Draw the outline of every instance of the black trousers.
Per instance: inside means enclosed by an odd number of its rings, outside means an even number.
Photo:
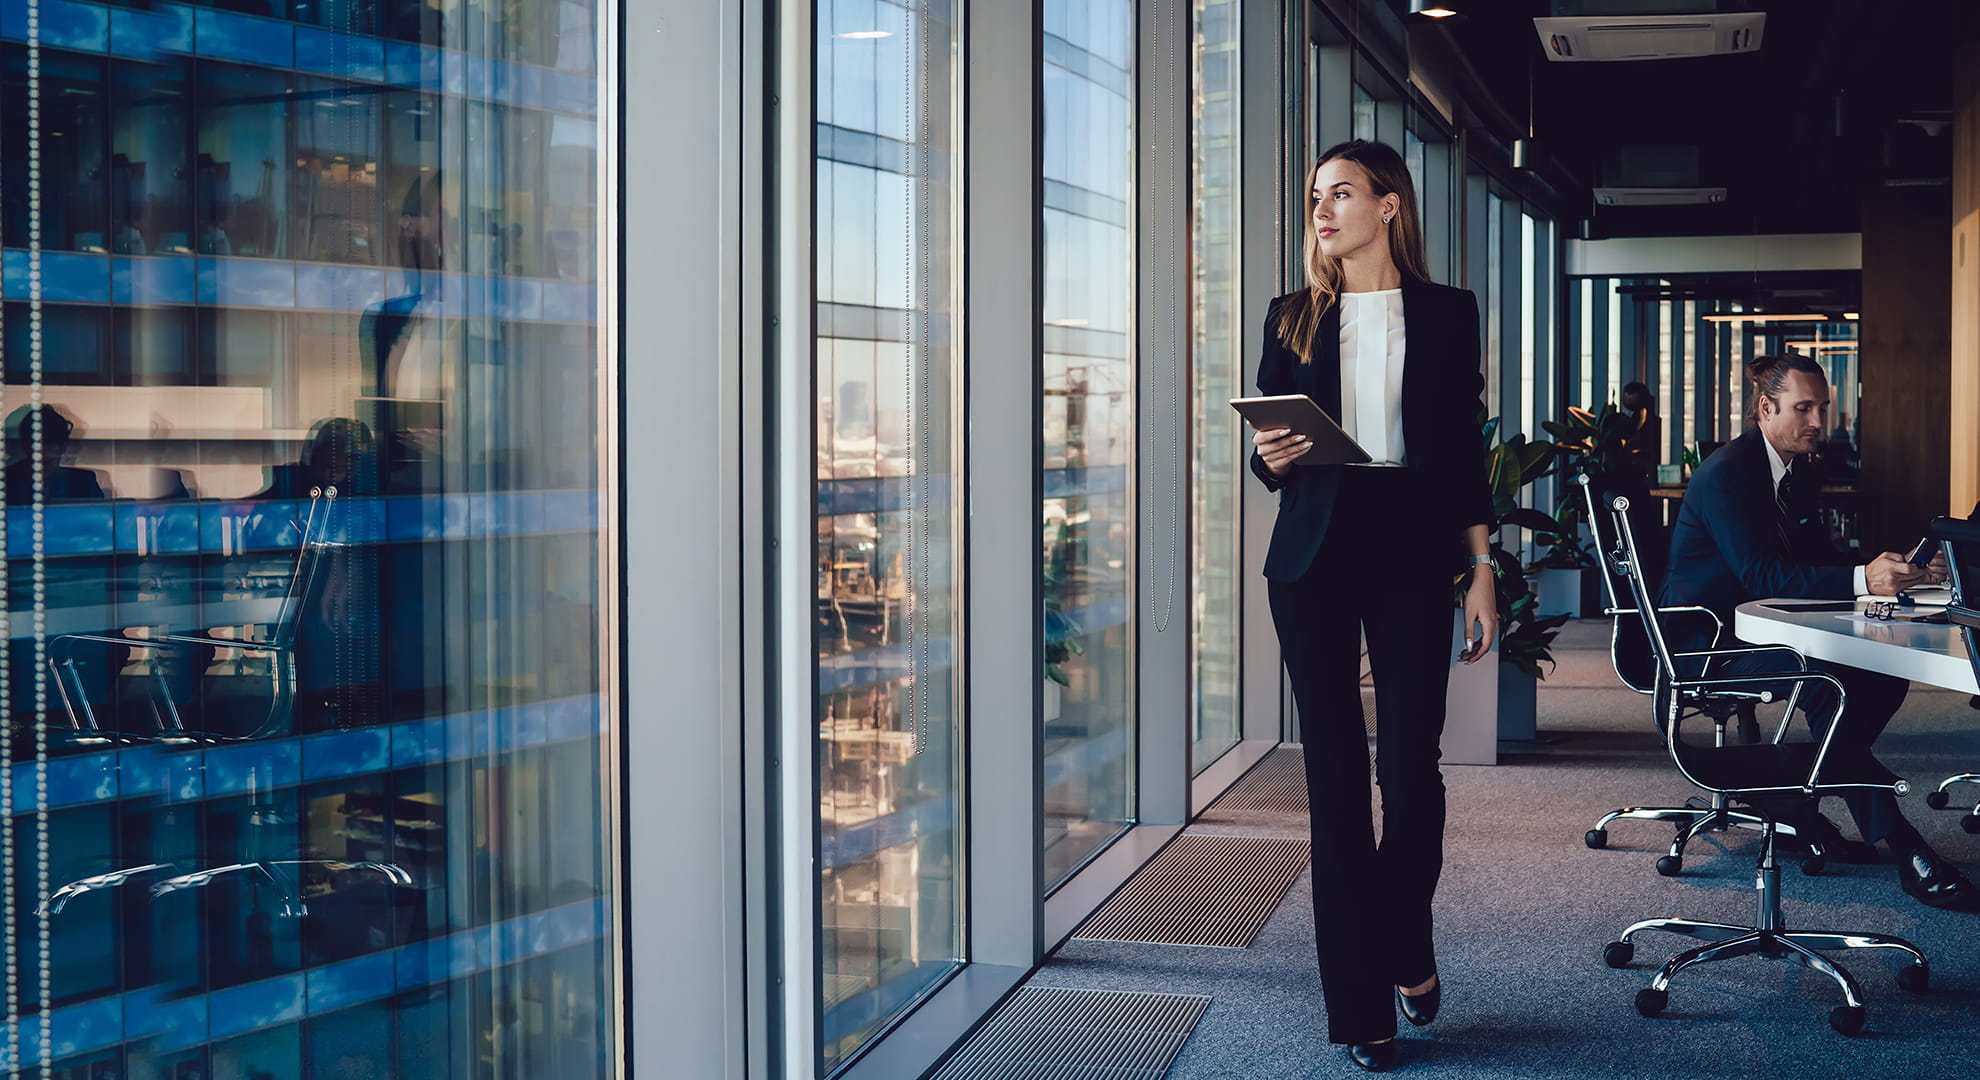
[[[1831,746],[1869,749],[1901,707],[1910,687],[1907,680],[1886,674],[1811,659],[1809,668],[1835,676],[1842,684],[1847,698],[1841,725]],[[1886,790],[1856,790],[1842,796],[1863,840],[1873,843],[1911,831],[1893,792]],[[1833,687],[1825,683],[1806,683],[1798,703],[1813,739],[1820,741],[1833,721],[1837,702]],[[1716,662],[1712,670],[1715,675],[1743,675],[1772,674],[1793,670],[1795,666],[1788,654],[1768,652],[1729,657]],[[1792,689],[1792,684],[1782,684],[1777,691],[1784,696]],[[1771,803],[1762,809],[1773,811]]]
[[[1407,470],[1350,468],[1340,487],[1328,532],[1312,567],[1298,582],[1270,584],[1271,609],[1303,727],[1304,758],[1311,812],[1312,870],[1318,959],[1331,1042],[1364,1043],[1392,1037],[1397,1029],[1392,987],[1420,984],[1437,971],[1432,938],[1432,900],[1441,868],[1446,795],[1438,765],[1451,651],[1452,595],[1446,562],[1455,540],[1432,528]],[[1378,714],[1375,778],[1381,789],[1382,840],[1376,841],[1369,783],[1368,752],[1359,688],[1360,637],[1366,632]]]

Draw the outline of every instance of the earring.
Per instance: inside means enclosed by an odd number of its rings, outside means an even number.
[[[1392,220],[1393,216],[1382,217],[1382,223],[1386,225],[1390,224]]]

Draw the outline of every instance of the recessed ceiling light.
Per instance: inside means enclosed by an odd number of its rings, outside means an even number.
[[[1793,313],[1771,314],[1749,313],[1724,313],[1703,316],[1706,321],[1719,322],[1752,322],[1757,323],[1815,321],[1829,321],[1829,316],[1817,313]]]

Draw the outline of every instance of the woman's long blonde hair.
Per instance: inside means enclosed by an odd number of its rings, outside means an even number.
[[[1340,295],[1343,275],[1340,260],[1322,254],[1314,222],[1314,187],[1320,168],[1336,159],[1357,162],[1367,173],[1377,199],[1395,192],[1400,203],[1396,218],[1389,226],[1390,256],[1402,275],[1421,284],[1430,282],[1424,250],[1423,230],[1411,177],[1401,154],[1384,143],[1357,139],[1331,147],[1316,160],[1306,173],[1304,199],[1304,264],[1309,286],[1281,307],[1277,330],[1280,340],[1306,364],[1311,361],[1313,343],[1323,318]]]

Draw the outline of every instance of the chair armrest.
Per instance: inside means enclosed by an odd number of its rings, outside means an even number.
[[[167,634],[152,640],[167,643],[190,646],[235,648],[254,651],[277,652],[293,652],[293,646],[281,645],[271,643],[190,635]]]
[[[1789,646],[1775,644],[1770,645],[1744,646],[1708,649],[1673,653],[1673,658],[1703,657],[1710,658],[1725,656],[1774,652],[1785,652],[1796,657],[1798,664],[1797,671],[1807,671],[1806,658],[1798,651]]]
[[[84,642],[143,648],[184,647],[228,647],[255,651],[278,652],[292,652],[294,646],[230,639],[214,638],[191,635],[168,634],[153,638],[139,638],[87,633],[73,633],[58,636],[50,641],[51,652],[59,645],[69,642]]]
[[[1805,671],[1714,679],[1682,680],[1673,684],[1673,691],[1692,688],[1730,687],[1760,683],[1793,683],[1796,687],[1789,700],[1790,706],[1798,698],[1802,684],[1809,682],[1824,682],[1833,687],[1837,695],[1836,709],[1820,742],[1808,776],[1803,786],[1804,793],[1811,795],[1818,784],[1821,771],[1846,708],[1846,690],[1840,680],[1825,672]],[[1679,722],[1674,715],[1668,727],[1667,741],[1675,761]],[[1782,731],[1787,727],[1784,720]]]

